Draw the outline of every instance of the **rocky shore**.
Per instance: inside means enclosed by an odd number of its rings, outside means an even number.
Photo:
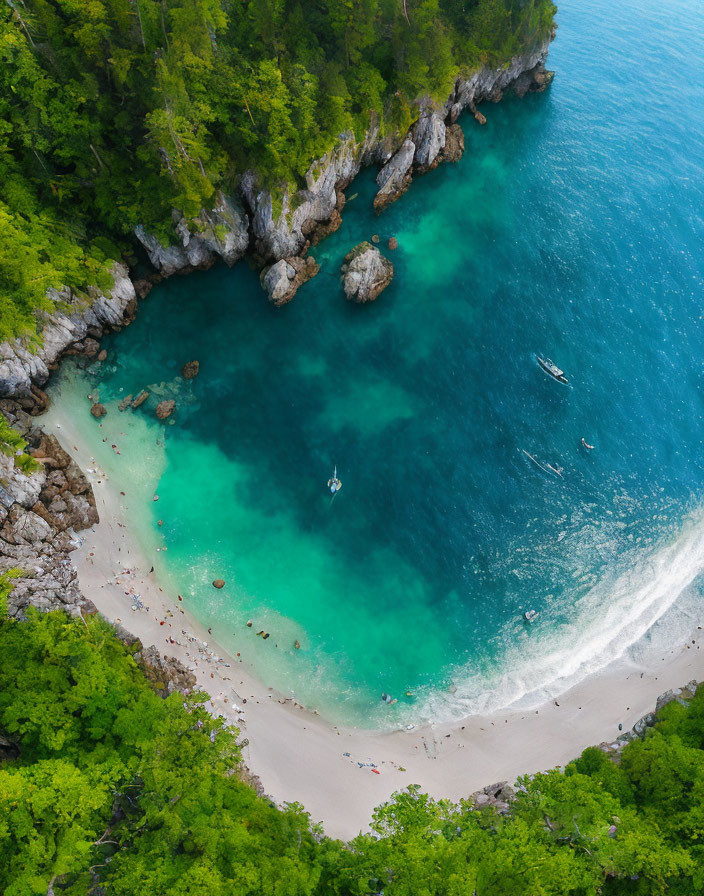
[[[11,616],[21,618],[30,604],[42,610],[62,608],[76,614],[95,612],[92,602],[81,594],[70,555],[77,545],[76,534],[98,522],[92,487],[70,454],[70,448],[36,426],[35,418],[49,405],[43,387],[66,353],[98,359],[102,335],[131,323],[141,299],[155,280],[208,267],[220,260],[231,266],[249,253],[262,271],[262,286],[274,304],[288,303],[300,285],[317,274],[318,265],[306,255],[308,248],[340,226],[346,188],[364,165],[378,165],[376,208],[380,211],[405,192],[413,177],[437,166],[442,161],[458,160],[464,149],[464,135],[456,121],[466,107],[481,121],[486,120],[477,109],[479,102],[497,102],[508,88],[520,95],[547,87],[553,75],[544,66],[551,37],[534,49],[516,57],[502,69],[481,69],[465,80],[459,79],[445,105],[421,104],[419,117],[407,134],[381,137],[375,123],[359,143],[350,132],[342,135],[336,148],[312,165],[306,177],[306,188],[293,195],[284,194],[278,211],[268,190],[260,189],[252,172],[242,176],[236,196],[218,195],[214,207],[189,224],[178,210],[173,213],[174,242],[167,247],[140,226],[134,231],[153,267],[152,277],[133,280],[127,265],[116,263],[112,270],[114,285],[109,291],[93,288],[83,297],[66,288],[49,290],[55,310],[41,318],[39,344],[19,340],[0,344],[0,410],[25,439],[42,468],[27,477],[14,466],[13,459],[0,454],[0,572],[17,571],[8,607]],[[358,301],[370,301],[388,284],[393,272],[392,264],[370,245],[368,263],[358,277],[351,257],[345,280],[347,296]],[[160,419],[174,411],[162,401],[155,410]],[[95,417],[104,413],[98,401],[93,407]]]
[[[207,268],[220,260],[231,266],[248,254],[262,270],[262,284],[272,303],[286,304],[300,286],[318,272],[314,260],[305,258],[308,248],[339,227],[345,200],[344,191],[363,166],[378,165],[376,208],[380,211],[406,191],[414,176],[427,172],[443,161],[456,161],[464,151],[464,135],[456,121],[463,110],[469,109],[480,123],[486,120],[476,107],[483,102],[498,102],[508,89],[520,97],[531,91],[543,91],[550,83],[554,74],[544,68],[553,34],[535,48],[513,58],[510,63],[498,69],[482,68],[466,79],[458,79],[446,102],[438,106],[426,101],[420,104],[420,115],[407,134],[380,137],[378,125],[373,123],[361,143],[350,133],[341,134],[339,145],[312,165],[306,176],[306,187],[292,195],[285,191],[277,210],[270,191],[260,188],[252,171],[242,176],[235,196],[218,195],[212,210],[204,210],[190,225],[179,211],[173,211],[174,242],[167,246],[140,226],[134,231],[153,267],[152,277],[132,280],[125,264],[113,265],[114,286],[109,292],[92,289],[88,297],[79,297],[67,289],[48,291],[57,309],[40,321],[41,345],[29,346],[22,341],[0,343],[0,398],[16,398],[29,413],[39,413],[46,399],[40,391],[63,353],[74,352],[96,355],[102,333],[129,323],[135,314],[138,297],[143,297],[155,281],[178,273]]]

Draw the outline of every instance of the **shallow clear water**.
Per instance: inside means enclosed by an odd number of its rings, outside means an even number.
[[[87,374],[110,410],[102,429],[90,417],[86,380],[65,372],[56,387],[94,443],[96,457],[129,482],[131,508],[145,536],[169,547],[159,559],[190,608],[226,644],[253,663],[262,678],[337,720],[379,726],[458,716],[521,699],[526,704],[559,690],[645,638],[657,619],[660,643],[678,637],[700,608],[699,572],[704,566],[702,499],[704,148],[704,8],[698,0],[565,1],[549,63],[558,73],[548,93],[486,107],[487,126],[463,118],[468,148],[462,161],[417,179],[408,193],[378,219],[372,214],[373,173],[365,172],[350,189],[342,229],[314,251],[322,272],[282,310],[266,305],[255,274],[245,264],[172,280],[154,289],[130,329],[106,341],[111,360]],[[372,306],[350,306],[340,289],[339,266],[346,251],[374,233],[398,237],[394,282]],[[118,399],[158,383],[179,402],[174,425],[157,424],[151,405],[119,415]],[[568,387],[552,381],[535,366],[537,351],[553,357],[571,377]],[[199,358],[201,375],[188,384],[176,379],[183,362]],[[344,487],[332,501],[325,486],[335,464]],[[524,454],[565,469],[560,479]],[[541,613],[532,627],[521,620],[529,607]],[[380,702],[382,690],[400,699],[392,708]],[[221,592],[209,584],[217,577],[228,582]]]

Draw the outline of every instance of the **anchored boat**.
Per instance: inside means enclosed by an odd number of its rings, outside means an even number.
[[[333,477],[329,479],[327,484],[330,491],[334,496],[340,489],[342,485],[341,481],[337,478],[336,467],[335,465]]]
[[[543,371],[554,379],[563,384],[568,384],[568,380],[563,371],[549,358],[543,358],[538,355],[537,358],[537,362]]]

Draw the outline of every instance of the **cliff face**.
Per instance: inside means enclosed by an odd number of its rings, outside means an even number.
[[[113,267],[114,285],[109,295],[95,290],[90,299],[78,298],[69,289],[49,291],[49,296],[59,304],[57,310],[47,316],[42,331],[42,344],[35,353],[19,341],[0,343],[0,398],[14,397],[26,402],[28,410],[42,400],[36,389],[47,381],[49,372],[68,348],[87,339],[93,341],[96,354],[98,350],[97,340],[103,335],[104,330],[120,326],[128,315],[136,308],[135,291],[126,266],[117,264]],[[92,348],[89,341],[88,352]]]
[[[463,110],[469,108],[481,122],[484,118],[476,109],[478,102],[500,100],[503,92],[510,88],[519,95],[545,88],[553,76],[543,68],[552,36],[536,48],[513,58],[509,64],[499,69],[482,68],[466,80],[458,80],[448,100],[438,108],[426,102],[419,117],[406,135],[380,138],[377,127],[372,126],[361,143],[350,133],[343,134],[336,148],[313,164],[306,175],[306,188],[293,195],[283,194],[280,212],[275,213],[270,191],[259,189],[253,172],[242,176],[238,197],[218,196],[214,207],[189,225],[179,212],[174,212],[174,230],[180,242],[167,246],[139,226],[135,232],[157,273],[162,277],[208,267],[220,259],[231,266],[249,251],[262,267],[284,260],[296,272],[299,257],[311,243],[339,227],[345,189],[364,165],[379,165],[375,206],[379,211],[403,193],[415,175],[430,170],[444,159],[457,160],[465,147],[462,131],[455,123]],[[0,397],[14,397],[35,413],[46,401],[38,388],[46,382],[49,372],[66,350],[96,353],[102,332],[119,326],[134,313],[136,302],[135,289],[125,265],[114,265],[115,285],[108,295],[96,291],[86,300],[66,290],[49,292],[60,308],[46,317],[38,350],[33,352],[20,341],[0,343]],[[304,276],[291,278],[286,296],[271,299],[278,302],[288,301],[299,284],[316,272],[307,269]],[[271,295],[273,291],[267,285],[274,275],[266,272],[263,283]]]
[[[175,230],[182,244],[165,247],[139,227],[136,233],[157,271],[164,276],[213,264],[219,257],[231,265],[249,249],[263,265],[301,254],[322,227],[327,233],[339,226],[339,212],[344,200],[342,192],[365,165],[382,165],[378,179],[380,200],[374,204],[379,210],[406,190],[413,175],[429,170],[445,157],[455,160],[462,153],[457,151],[458,136],[454,131],[448,147],[448,135],[463,109],[475,110],[477,104],[487,100],[497,102],[508,87],[520,95],[532,90],[541,90],[550,82],[552,74],[543,69],[551,37],[537,48],[513,58],[509,64],[499,69],[482,68],[466,80],[458,80],[447,102],[438,108],[426,104],[419,118],[407,135],[379,138],[378,128],[372,126],[361,143],[350,133],[343,133],[336,148],[313,164],[306,175],[306,188],[292,196],[287,191],[283,196],[280,210],[274,211],[271,192],[258,188],[255,173],[249,172],[242,176],[238,199],[220,196],[214,212],[204,214],[191,230],[179,213],[175,212]],[[208,228],[208,217],[218,219],[226,238],[214,241]]]

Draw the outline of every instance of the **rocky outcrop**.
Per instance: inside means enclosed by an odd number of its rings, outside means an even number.
[[[298,256],[294,256],[282,259],[262,271],[260,278],[263,287],[272,303],[278,306],[285,304],[291,300],[301,285],[317,274],[319,270],[319,266],[313,258],[302,258]]]
[[[141,226],[135,227],[135,234],[147,253],[154,268],[164,277],[197,269],[207,268],[220,259],[230,266],[243,257],[249,245],[249,219],[239,203],[219,192],[214,208],[208,211],[204,210],[190,225],[179,212],[174,211],[174,229],[181,244],[165,245],[154,235],[149,233]]]
[[[198,360],[192,360],[184,364],[181,370],[181,374],[183,378],[188,380],[193,379],[199,374],[200,364]]]
[[[192,693],[196,686],[197,680],[194,674],[190,671],[175,657],[160,654],[156,646],[143,647],[138,640],[139,648],[134,655],[135,660],[156,692],[164,698],[175,692],[179,692],[185,695]]]
[[[76,463],[61,447],[55,438],[33,427],[31,418],[14,402],[1,400],[0,409],[28,441],[32,454],[42,465],[41,469],[28,475],[21,472],[10,457],[0,454],[0,573],[18,569],[21,573],[13,579],[14,587],[8,603],[8,611],[13,618],[22,618],[28,606],[32,605],[41,610],[63,608],[75,613],[96,611],[93,604],[80,593],[76,572],[70,560],[70,552],[77,546],[68,533],[69,528],[75,531],[89,527],[99,520],[91,487]]]
[[[408,135],[400,148],[379,172],[376,179],[379,189],[374,200],[374,208],[379,211],[398,198],[407,190],[412,180],[411,169],[415,155],[416,147],[412,139]]]
[[[373,149],[378,143],[378,128],[372,125],[363,142],[357,142],[351,132],[343,133],[337,146],[311,166],[306,175],[306,187],[293,196],[285,189],[279,208],[275,209],[270,191],[259,188],[255,174],[249,172],[243,177],[241,187],[244,198],[252,214],[253,249],[262,259],[275,261],[300,254],[317,226],[328,224],[337,208],[339,191],[343,190],[358,173],[365,159],[371,159]]]
[[[508,815],[510,812],[510,804],[516,800],[516,791],[506,780],[486,787],[471,794],[468,800],[475,808],[491,808],[502,815]]]
[[[370,242],[363,242],[350,251],[345,257],[341,270],[342,274],[343,286],[347,299],[360,303],[369,302],[375,300],[391,281],[393,276],[393,264],[386,258]]]
[[[598,745],[600,750],[611,755],[617,762],[623,748],[633,741],[643,737],[647,729],[654,726],[657,721],[657,717],[664,707],[675,700],[685,707],[695,694],[698,686],[697,680],[691,680],[684,687],[666,691],[658,697],[654,711],[647,714],[638,720],[629,731],[625,732],[613,741],[604,742]]]
[[[36,348],[20,340],[0,343],[0,398],[11,397],[28,401],[28,410],[36,405],[37,397],[31,386],[41,386],[48,380],[50,370],[69,347],[79,347],[87,338],[89,351],[97,350],[97,341],[105,330],[121,326],[133,314],[136,307],[135,292],[126,267],[116,263],[112,270],[114,285],[110,291],[100,292],[94,289],[88,297],[78,297],[68,289],[47,291],[48,297],[56,302],[56,310],[50,315],[43,314],[40,319],[40,345]]]
[[[542,91],[550,84],[554,73],[546,71],[544,65],[550,40],[536,50],[514,57],[507,67],[499,69],[482,68],[466,80],[458,79],[453,92],[444,105],[437,107],[427,104],[398,151],[386,161],[376,180],[380,188],[374,201],[375,210],[381,211],[405,192],[415,174],[421,174],[433,169],[442,161],[457,161],[464,153],[464,135],[456,122],[462,111],[467,107],[482,125],[487,119],[477,108],[477,104],[486,100],[497,102],[509,87],[520,96],[530,91]]]
[[[158,419],[163,420],[167,419],[174,411],[176,403],[174,399],[166,399],[161,401],[156,405],[155,412]]]

